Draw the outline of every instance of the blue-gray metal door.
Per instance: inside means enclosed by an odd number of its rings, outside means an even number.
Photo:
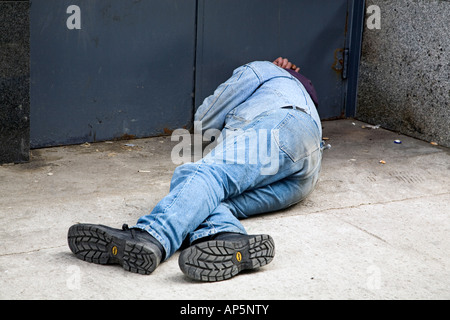
[[[196,26],[195,25],[197,0],[31,0],[31,146],[36,147],[97,141],[131,136],[142,137],[164,134],[173,129],[189,126],[193,112],[194,68]]]
[[[98,141],[124,137],[145,137],[168,133],[177,128],[191,127],[195,109],[238,66],[254,60],[272,60],[280,56],[287,57],[301,67],[301,72],[313,81],[319,96],[319,114],[324,119],[352,115],[352,104],[347,103],[356,97],[356,81],[360,39],[355,17],[363,17],[363,0],[56,0],[31,0],[31,92],[31,147],[38,147]]]
[[[319,112],[322,119],[339,117],[344,115],[347,97],[347,64],[349,60],[349,49],[351,45],[351,30],[357,27],[353,20],[362,18],[361,1],[357,0],[234,0],[199,0],[196,89],[196,108],[212,91],[217,85],[227,79],[235,67],[253,60],[273,60],[280,56],[287,57],[301,68],[301,73],[311,79],[317,91],[320,105]],[[353,45],[358,44],[357,38]]]

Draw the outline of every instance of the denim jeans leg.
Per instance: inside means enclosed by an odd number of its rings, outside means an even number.
[[[239,219],[243,219],[260,214],[283,210],[304,200],[313,190],[319,178],[320,164],[306,175],[302,172],[298,172],[286,178],[263,187],[247,191],[235,197],[225,200],[224,203],[234,215]]]
[[[199,239],[211,236],[219,233],[228,232],[244,234],[247,234],[245,229],[238,219],[231,211],[228,205],[222,202],[208,217],[196,230],[188,235],[191,243]]]
[[[170,257],[181,245],[187,234],[195,230],[214,210],[224,197],[224,189],[220,180],[216,178],[214,173],[216,169],[201,162],[196,163],[190,163],[179,166],[175,171],[173,175],[169,194],[165,197],[155,206],[150,214],[140,217],[134,227],[146,230],[160,242],[166,251],[166,259]]]
[[[202,238],[207,237],[222,232],[231,232],[245,234],[247,233],[238,219],[244,219],[252,216],[282,210],[298,203],[306,198],[313,190],[318,180],[322,162],[318,162],[316,167],[307,172],[300,171],[290,176],[266,186],[250,190],[222,202],[214,211],[194,232],[189,235],[190,243]],[[321,153],[323,151],[316,151]]]
[[[308,172],[320,162],[319,156],[315,153],[320,149],[317,127],[309,116],[299,111],[280,109],[260,116],[251,123],[247,128],[257,131],[264,130],[268,133],[274,128],[280,132],[274,144],[272,137],[262,140],[264,147],[269,153],[277,159],[277,170],[270,174],[261,174],[263,168],[268,167],[267,163],[261,161],[251,162],[246,161],[247,157],[258,153],[261,143],[249,143],[245,130],[237,135],[227,138],[203,159],[195,163],[190,163],[182,165],[175,170],[171,184],[170,193],[160,201],[149,215],[141,217],[135,227],[143,229],[147,231],[160,241],[166,252],[166,259],[178,250],[186,236],[196,230],[219,206],[224,200],[235,197],[249,190],[259,188],[283,179],[297,172]],[[214,219],[221,217],[219,213]],[[221,218],[225,221],[227,215]],[[244,159],[236,155],[243,155]]]

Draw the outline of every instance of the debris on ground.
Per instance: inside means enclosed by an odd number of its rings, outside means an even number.
[[[379,129],[380,127],[380,125],[362,125],[361,128],[366,129]]]

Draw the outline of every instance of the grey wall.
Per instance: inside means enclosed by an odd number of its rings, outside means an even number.
[[[357,115],[358,119],[428,141],[433,141],[450,148],[450,137],[449,133],[450,117],[450,1],[422,0],[366,0],[366,8],[372,5],[378,5],[381,10],[381,29],[370,30],[365,26],[363,36]]]
[[[23,162],[29,160],[30,101],[29,94],[29,1],[0,1],[0,163],[7,162]]]

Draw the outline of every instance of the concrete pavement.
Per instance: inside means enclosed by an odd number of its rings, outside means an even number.
[[[450,150],[379,128],[372,129],[362,122],[348,119],[323,122],[324,134],[333,148],[325,151],[321,178],[315,191],[303,202],[286,210],[242,221],[249,233],[268,233],[275,239],[277,255],[271,264],[258,270],[244,273],[228,281],[213,283],[197,283],[186,278],[178,268],[178,253],[149,276],[130,273],[117,266],[99,266],[76,259],[67,246],[67,229],[77,222],[98,223],[120,228],[123,223],[133,225],[140,216],[147,213],[168,192],[171,175],[176,165],[169,160],[172,147],[177,144],[166,137],[109,142],[33,150],[31,163],[0,166],[0,299],[271,299],[450,299],[450,243],[449,239],[450,213]],[[394,143],[398,138],[402,144]]]

